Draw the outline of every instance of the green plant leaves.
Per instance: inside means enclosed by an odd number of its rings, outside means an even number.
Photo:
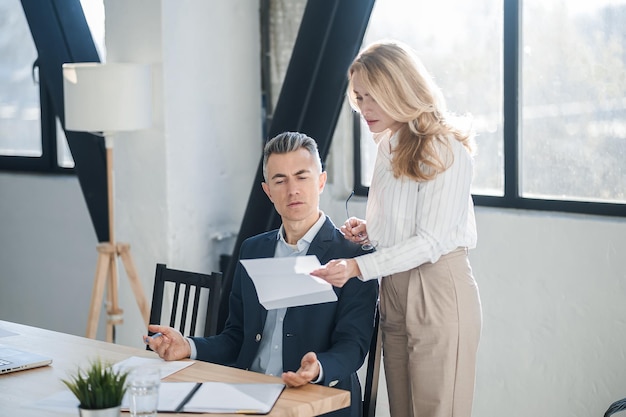
[[[128,371],[115,371],[111,364],[104,363],[100,360],[96,360],[91,362],[88,368],[84,369],[78,368],[77,372],[68,379],[61,380],[72,392],[80,402],[80,407],[86,409],[102,409],[114,407],[120,405],[126,390],[126,380],[128,375]]]

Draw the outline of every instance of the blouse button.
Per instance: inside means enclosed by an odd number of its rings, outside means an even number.
[[[261,339],[261,334],[256,334],[255,340],[257,341],[255,342],[259,342]]]

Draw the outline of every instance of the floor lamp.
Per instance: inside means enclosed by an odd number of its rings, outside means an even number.
[[[123,323],[123,310],[119,307],[118,286],[117,257],[121,258],[132,289],[146,326],[149,318],[149,307],[131,255],[129,244],[115,241],[114,202],[113,147],[115,133],[149,128],[152,124],[151,73],[149,65],[118,63],[71,63],[63,65],[63,75],[65,118],[65,130],[90,132],[105,138],[109,233],[109,241],[97,245],[98,257],[87,326],[86,337],[95,338],[105,289],[107,285],[107,316],[106,341],[115,343],[115,326]]]

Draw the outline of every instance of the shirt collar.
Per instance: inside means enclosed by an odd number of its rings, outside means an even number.
[[[322,227],[325,222],[326,218],[325,213],[319,209],[319,218],[316,222],[297,242],[298,251],[302,251],[308,248],[315,237]],[[284,237],[284,227],[282,223],[277,233],[276,239],[283,242],[285,245],[289,246]]]

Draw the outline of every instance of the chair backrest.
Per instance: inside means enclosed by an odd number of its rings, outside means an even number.
[[[206,293],[203,288],[208,290],[208,300],[203,335],[208,336],[216,334],[218,314],[222,283],[222,274],[218,272],[207,274],[185,271],[167,268],[165,264],[157,264],[153,292],[150,316],[150,324],[167,324],[171,327],[177,328],[183,335],[187,336],[196,334],[199,305],[201,293]],[[166,315],[162,317],[163,309],[164,295],[166,287],[170,287],[174,289],[171,309],[169,309],[169,323]],[[187,325],[188,317],[192,318],[188,327]],[[184,293],[181,298],[181,289]]]
[[[378,308],[377,307],[375,315],[374,330],[371,341],[367,361],[367,368],[364,392],[363,407],[362,406],[363,417],[374,417],[376,412],[376,407],[380,369],[381,353],[382,340],[381,333],[379,326],[379,320],[380,320]]]

